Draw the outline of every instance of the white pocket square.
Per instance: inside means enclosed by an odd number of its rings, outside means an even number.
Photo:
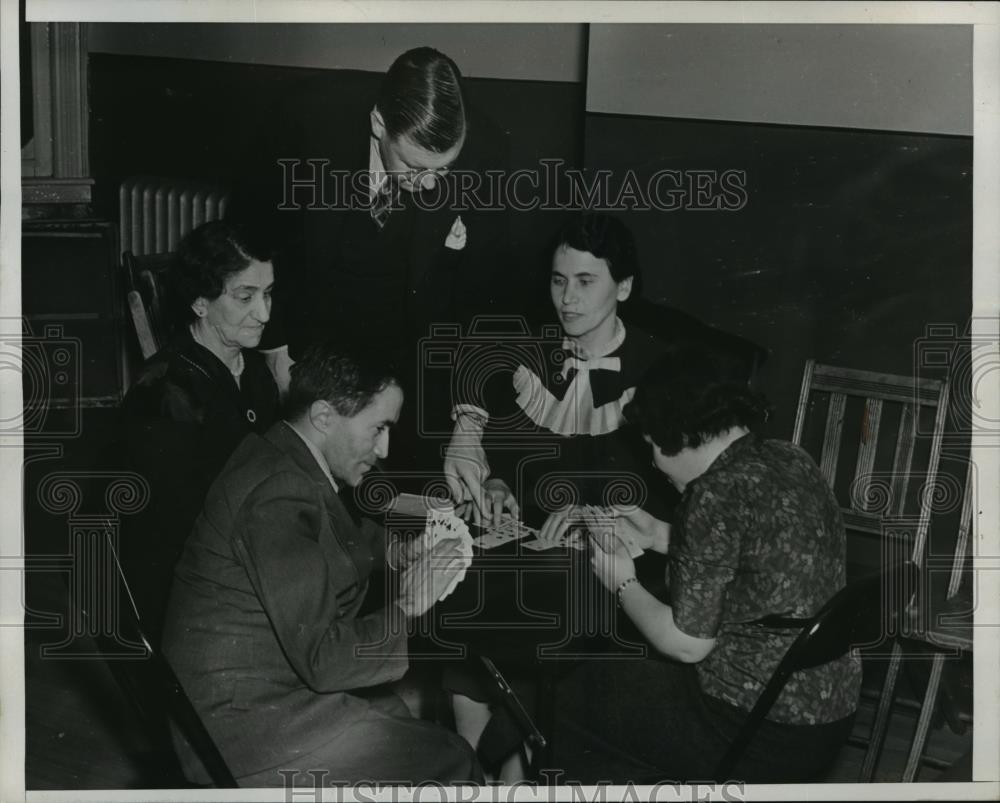
[[[445,240],[445,247],[454,250],[461,250],[465,248],[467,237],[467,230],[460,216],[457,216]]]

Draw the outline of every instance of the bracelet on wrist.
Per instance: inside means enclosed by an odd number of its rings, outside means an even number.
[[[619,608],[623,608],[623,593],[626,587],[632,583],[638,582],[636,577],[632,576],[621,582],[617,588],[616,593],[616,600]]]

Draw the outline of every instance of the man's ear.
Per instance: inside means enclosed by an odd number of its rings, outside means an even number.
[[[334,411],[330,404],[324,400],[316,400],[309,406],[309,420],[316,429],[325,434],[329,431],[333,423],[333,417]]]
[[[629,277],[618,283],[617,300],[619,302],[624,302],[630,297],[633,284],[633,277]]]
[[[382,140],[386,130],[384,120],[380,112],[377,107],[374,107],[370,113],[371,134],[377,139]]]

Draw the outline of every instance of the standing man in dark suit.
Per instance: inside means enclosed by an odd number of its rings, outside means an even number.
[[[462,322],[500,302],[506,290],[500,276],[507,247],[506,212],[485,205],[502,206],[501,199],[487,199],[486,170],[503,170],[507,163],[506,138],[493,123],[468,105],[458,66],[445,55],[427,46],[401,54],[377,85],[367,74],[334,73],[315,77],[289,94],[276,117],[281,127],[261,169],[249,171],[255,186],[237,195],[230,215],[254,214],[275,229],[284,245],[271,325],[261,347],[270,357],[281,385],[282,367],[300,356],[305,346],[330,336],[346,344],[374,340],[394,350],[401,366],[403,387],[413,386],[419,370],[418,338],[428,336],[432,324]],[[404,453],[413,451],[419,403],[410,406],[400,427]],[[419,411],[438,415],[446,429],[449,399],[441,399],[439,409]]]
[[[398,383],[379,361],[316,346],[294,367],[288,398],[288,417],[261,436],[254,434],[244,440],[212,487],[176,569],[162,647],[235,777],[242,786],[281,786],[290,778],[297,784],[373,781],[481,781],[479,768],[465,741],[433,723],[411,718],[405,705],[384,685],[401,677],[407,669],[407,619],[423,615],[443,593],[460,567],[458,539],[441,539],[429,549],[416,542],[386,546],[383,528],[349,513],[337,491],[355,485],[389,449],[389,431],[398,418],[403,399]],[[367,600],[369,577],[387,562],[404,567],[396,600]],[[186,774],[194,783],[208,780],[187,744],[177,744]]]

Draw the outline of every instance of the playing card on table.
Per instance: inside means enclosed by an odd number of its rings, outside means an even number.
[[[532,540],[522,542],[521,547],[534,551],[538,551],[555,548],[570,548],[579,551],[584,551],[586,547],[585,541],[581,534],[578,530],[572,530],[567,533],[560,535],[556,539],[543,541],[537,537]]]
[[[538,531],[505,514],[502,519],[500,524],[495,526],[491,525],[482,528],[484,534],[473,540],[473,544],[481,549],[492,549],[515,540],[531,535],[537,536]]]

